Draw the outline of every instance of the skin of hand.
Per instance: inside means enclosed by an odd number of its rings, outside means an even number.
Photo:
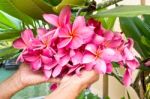
[[[82,91],[83,90],[99,79],[99,75],[93,70],[94,71],[82,71],[81,75],[80,76],[76,75],[71,76],[67,76],[62,79],[58,88],[45,98],[46,99],[76,99],[77,97]]]
[[[34,85],[46,82],[54,82],[52,83],[56,82],[56,83],[60,82],[60,79],[58,79],[52,78],[48,80],[41,72],[33,72],[28,65],[24,64],[21,64],[21,65],[17,71],[9,78],[0,84],[0,99],[10,99],[15,93],[24,88],[28,86]]]

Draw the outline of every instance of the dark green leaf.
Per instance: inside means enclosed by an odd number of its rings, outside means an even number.
[[[127,5],[123,6],[119,6],[115,8],[109,10],[101,11],[94,15],[92,16],[97,17],[131,17],[143,14],[150,14],[150,6],[146,6],[136,5]]]
[[[120,25],[122,30],[128,38],[129,37],[130,37],[134,39],[135,43],[135,47],[137,50],[142,56],[144,58],[148,57],[149,50],[148,47],[143,44],[142,44],[141,40],[141,36],[143,35],[139,28],[137,27],[134,21],[135,17],[131,18],[119,18],[120,22]]]
[[[47,4],[44,0],[11,0],[12,3],[17,9],[26,14],[29,16],[33,17],[31,18],[42,19],[42,15],[45,13],[53,13],[52,6]]]
[[[19,52],[18,51],[18,50],[12,47],[10,47],[6,48],[0,49],[0,58],[7,56],[9,56],[11,54]]]
[[[21,31],[17,30],[9,29],[0,29],[0,40],[10,39],[11,38],[18,37],[19,36]]]

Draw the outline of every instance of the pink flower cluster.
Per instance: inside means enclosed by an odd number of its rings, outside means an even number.
[[[34,36],[32,30],[28,29],[21,33],[21,37],[14,41],[13,46],[18,49],[24,49],[18,58],[19,61],[24,62],[30,65],[33,70],[36,71],[40,70],[44,73],[47,78],[54,77],[62,77],[65,75],[75,74],[80,75],[80,70],[96,70],[99,74],[111,73],[113,68],[112,62],[116,62],[122,66],[124,66],[126,69],[124,76],[123,82],[126,86],[130,85],[131,81],[131,75],[134,70],[139,66],[139,63],[135,57],[131,50],[133,46],[133,40],[129,38],[126,42],[120,33],[109,31],[110,30],[105,30],[99,22],[93,19],[89,19],[86,23],[84,16],[77,16],[74,21],[75,22],[70,22],[71,15],[71,11],[69,6],[64,7],[59,16],[52,14],[44,14],[43,17],[48,23],[52,25],[52,28],[50,29],[41,28],[37,29],[37,37]]]

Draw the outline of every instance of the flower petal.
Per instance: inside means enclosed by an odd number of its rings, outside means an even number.
[[[19,49],[23,49],[27,47],[21,38],[16,39],[13,43],[13,47]]]
[[[34,37],[33,32],[29,29],[27,29],[21,33],[21,37],[24,42],[27,46],[30,46],[31,42],[32,41]]]
[[[77,65],[77,64],[81,63],[82,59],[82,55],[83,56],[81,52],[80,54],[79,50],[77,53],[76,51],[76,54],[72,57],[71,58],[73,65]]]
[[[69,62],[70,58],[67,54],[66,56],[62,57],[59,62],[60,67],[61,66],[64,66],[65,65]]]
[[[94,61],[95,60],[95,56],[94,55],[90,53],[85,53],[87,54],[84,54],[82,61],[82,63],[89,63]]]
[[[42,60],[38,59],[37,60],[31,63],[32,69],[35,70],[39,70],[40,69],[42,64],[41,65],[41,61]]]
[[[96,60],[96,64],[95,64],[94,68],[100,75],[101,73],[104,74],[106,73],[106,63],[102,60],[98,59],[100,60]]]
[[[84,27],[86,26],[85,19],[83,16],[80,16],[76,17],[75,21],[74,19],[73,28],[71,29],[75,30],[79,28]]]
[[[133,60],[134,59],[134,55],[132,53],[128,48],[124,48],[124,58],[127,60]]]
[[[58,18],[59,17],[53,14],[44,14],[43,17],[45,20],[46,21],[51,24],[57,27],[59,26]]]
[[[92,44],[87,44],[85,48],[85,50],[86,50],[94,54],[96,54],[97,49],[96,45]]]
[[[66,38],[60,41],[57,46],[58,48],[62,48],[65,47],[71,42],[72,38],[68,37],[70,38]]]
[[[59,65],[57,66],[56,67],[53,72],[52,75],[54,78],[58,76],[61,72],[62,68],[63,67]]]
[[[71,11],[70,7],[69,6],[65,6],[61,11],[59,17],[59,22],[61,26],[65,26],[65,25],[70,23]]]
[[[104,41],[104,37],[101,36],[96,34],[93,39],[94,44],[100,44]]]
[[[123,84],[127,87],[131,84],[132,80],[132,74],[131,70],[127,69],[124,74],[123,79]]]
[[[52,60],[53,59],[46,56],[41,55],[41,57],[42,63],[47,64],[51,63]]]
[[[78,37],[74,37],[74,39],[73,37],[69,45],[69,47],[72,49],[76,49],[80,47],[81,47],[82,43],[83,45],[83,40],[82,39]]]
[[[44,74],[47,79],[49,79],[51,77],[52,71],[53,70],[44,70]]]
[[[115,56],[115,51],[114,50],[110,48],[105,48],[107,49],[104,49],[101,57],[103,57],[101,58],[107,61],[112,61],[113,59],[114,54]]]
[[[131,60],[127,60],[126,63],[128,67],[132,70],[134,70],[140,66],[139,62],[135,59]]]
[[[107,63],[107,68],[106,72],[109,73],[111,73],[113,69],[113,67],[111,63]]]

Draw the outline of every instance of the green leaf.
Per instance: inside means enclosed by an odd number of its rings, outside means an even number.
[[[20,30],[6,29],[0,29],[0,40],[10,39],[16,37],[18,37],[19,36],[21,31]]]
[[[119,6],[115,8],[108,10],[97,12],[98,13],[92,16],[96,17],[132,17],[143,14],[150,14],[150,6],[135,5],[126,5],[124,6]]]
[[[77,99],[84,99],[85,97],[85,91],[82,91],[78,97]]]
[[[132,18],[135,24],[140,31],[142,35],[149,39],[150,39],[150,28],[144,21],[137,17],[133,18]]]
[[[54,11],[58,13],[59,11],[60,13],[60,11],[63,7],[67,5],[74,6],[83,6],[85,4],[85,0],[62,0],[58,5],[53,8]]]
[[[144,45],[141,41],[141,36],[143,35],[139,28],[137,27],[134,21],[135,17],[131,18],[127,18],[123,17],[125,18],[119,18],[121,28],[123,32],[124,32],[127,37],[130,37],[134,39],[135,45],[136,50],[141,54],[143,58],[149,57],[148,56],[149,50],[147,46]]]
[[[98,96],[93,94],[91,92],[87,95],[87,99],[99,99],[99,97]]]
[[[19,52],[20,51],[12,47],[9,47],[7,48],[0,49],[0,58],[7,56],[9,56],[11,54]]]
[[[42,19],[43,17],[41,16],[45,13],[53,13],[52,6],[48,4],[43,0],[11,0],[12,3],[17,9],[26,14],[29,16],[30,16],[35,19]]]
[[[21,30],[22,29],[21,26],[21,21],[5,13],[1,11],[0,12],[0,28],[9,29]]]
[[[113,28],[116,18],[117,17],[109,17],[107,18],[101,17],[97,19],[102,23],[102,24],[105,29],[113,30],[111,29]]]
[[[143,15],[144,21],[149,27],[150,29],[150,15]]]
[[[141,42],[145,45],[149,47],[150,47],[150,40],[144,36],[141,37]]]
[[[12,0],[0,0],[0,10],[1,10],[9,14],[10,15],[15,17],[23,21],[24,23],[29,24],[34,24],[32,22],[32,18],[28,16],[16,8],[16,7],[12,2]],[[24,0],[19,0],[22,1]]]

